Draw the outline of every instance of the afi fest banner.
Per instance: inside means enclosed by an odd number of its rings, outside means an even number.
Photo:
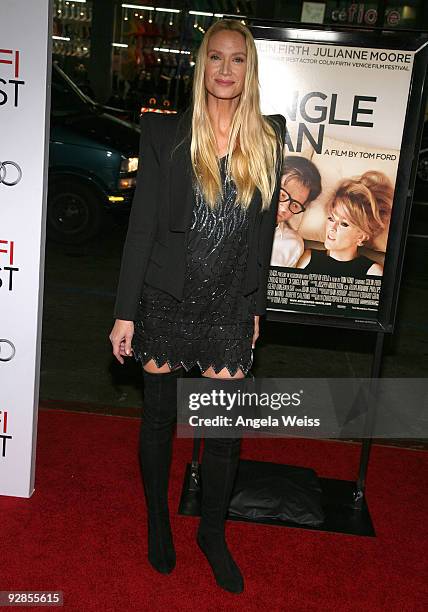
[[[0,27],[0,240],[0,495],[30,497],[34,490],[34,476],[39,380],[45,234],[45,220],[48,160],[49,127],[51,52],[51,0],[2,0]],[[31,27],[23,27],[24,20]]]
[[[415,51],[331,44],[322,40],[340,40],[338,34],[319,32],[317,42],[256,40],[259,57],[262,106],[264,113],[281,113],[286,117],[288,130],[278,216],[273,247],[268,292],[268,307],[270,311],[294,312],[355,319],[369,323],[378,319],[385,264],[391,242],[401,240],[399,235],[390,236],[390,223],[394,205],[394,196]],[[353,36],[362,40],[362,33]]]

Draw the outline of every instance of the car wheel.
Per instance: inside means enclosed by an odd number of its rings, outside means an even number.
[[[103,203],[101,199],[93,189],[78,180],[74,181],[67,179],[58,179],[51,182],[49,186],[47,216],[47,235],[50,239],[67,244],[79,244],[87,241],[100,231],[104,214]]]

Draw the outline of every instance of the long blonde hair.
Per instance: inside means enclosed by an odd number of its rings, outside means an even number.
[[[237,189],[237,203],[248,209],[256,187],[260,190],[263,210],[269,208],[275,187],[275,168],[284,143],[279,150],[277,137],[274,128],[262,115],[260,109],[257,50],[250,30],[237,20],[220,20],[212,25],[206,32],[198,52],[193,83],[191,158],[194,175],[210,207],[214,208],[222,189],[215,135],[208,115],[207,100],[204,78],[209,40],[211,36],[221,30],[233,31],[242,34],[246,42],[247,66],[243,90],[236,110],[233,117],[229,136],[226,172],[233,178]]]

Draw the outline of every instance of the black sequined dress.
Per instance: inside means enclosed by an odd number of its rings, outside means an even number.
[[[241,293],[245,273],[248,248],[248,212],[236,204],[236,187],[232,179],[225,175],[226,156],[220,162],[223,190],[223,197],[213,212],[209,207],[197,185],[194,190],[195,198],[191,225],[188,236],[186,256],[186,275],[182,302],[158,288],[144,284],[134,328],[132,346],[135,358],[145,364],[153,357],[158,367],[166,363],[172,368],[182,365],[188,370],[197,364],[202,372],[212,366],[216,373],[226,367],[232,376],[240,367],[246,375],[252,364],[252,340],[254,329],[255,293],[245,297]]]

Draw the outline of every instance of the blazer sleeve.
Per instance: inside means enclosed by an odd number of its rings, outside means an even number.
[[[139,150],[139,159],[136,186],[133,198],[126,237],[123,250],[118,284],[113,316],[117,319],[130,320],[135,320],[139,300],[148,262],[152,248],[157,225],[157,202],[160,168],[159,133],[161,117],[154,117],[154,113],[144,113],[139,120],[141,128]]]
[[[259,243],[259,247],[258,288],[256,298],[256,315],[263,315],[266,313],[267,297],[267,288],[273,242],[274,232],[276,224],[280,184],[284,151],[284,147],[286,128],[286,118],[282,115],[278,114],[270,117],[278,137],[278,153],[276,169],[276,184],[273,196],[268,210],[263,211],[260,228]]]

